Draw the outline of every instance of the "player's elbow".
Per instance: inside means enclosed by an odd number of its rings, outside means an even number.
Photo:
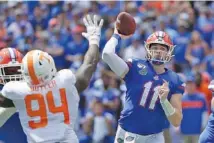
[[[173,124],[174,127],[179,127],[181,123],[181,119],[180,121],[178,120],[176,120]]]
[[[83,79],[80,83],[81,87],[79,91],[80,92],[84,91],[89,85],[90,79],[87,78]]]
[[[81,93],[82,92],[88,87],[89,83],[89,79],[87,78],[79,77],[75,85],[78,91],[78,93]]]
[[[178,114],[173,123],[172,122],[173,126],[178,127],[182,124],[181,123],[183,117],[182,113],[180,114]]]
[[[103,50],[102,55],[102,60],[106,61],[105,62],[109,61],[110,58],[111,60],[112,55],[116,54],[111,50],[108,49],[108,42],[107,44]]]

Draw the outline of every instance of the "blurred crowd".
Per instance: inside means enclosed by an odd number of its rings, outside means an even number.
[[[88,48],[88,41],[82,37],[81,33],[86,30],[83,24],[82,17],[87,14],[96,14],[104,19],[104,25],[102,31],[100,46],[100,52],[113,33],[114,23],[118,14],[122,11],[128,12],[134,17],[137,24],[137,28],[135,33],[130,39],[121,41],[117,47],[117,53],[125,60],[129,58],[139,58],[144,59],[146,53],[144,47],[144,42],[150,34],[158,30],[166,31],[171,37],[175,45],[174,56],[173,60],[167,64],[168,68],[172,69],[181,75],[187,83],[187,89],[183,99],[184,119],[181,128],[176,131],[176,134],[189,135],[198,135],[206,122],[203,124],[202,114],[206,111],[210,114],[210,102],[212,95],[207,88],[209,83],[214,77],[214,2],[202,1],[201,2],[171,1],[160,2],[124,1],[28,1],[23,2],[17,1],[10,1],[8,2],[0,2],[0,49],[7,47],[17,48],[24,54],[28,51],[34,49],[39,49],[47,52],[53,56],[58,70],[65,68],[69,68],[75,72],[83,61],[84,55]],[[92,140],[95,143],[107,142],[109,143],[113,142],[118,120],[123,104],[126,89],[122,81],[101,61],[100,61],[89,88],[82,93],[79,110],[79,118],[76,125],[76,130],[82,143],[87,143]],[[196,120],[192,126],[196,124],[198,128],[189,130],[191,120]],[[194,98],[194,104],[189,97],[193,94],[201,95]],[[196,115],[194,119],[192,115]]]

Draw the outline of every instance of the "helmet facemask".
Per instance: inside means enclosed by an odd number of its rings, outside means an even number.
[[[150,62],[151,60],[153,64],[160,65],[170,61],[174,55],[172,55],[174,48],[174,46],[170,46],[163,44],[156,43],[146,44],[145,42],[145,46],[147,53],[146,59],[147,58]],[[151,48],[152,44],[158,44],[163,46],[167,48],[167,50],[166,51],[157,49],[153,49]]]
[[[21,71],[21,64],[19,63],[15,63],[11,64],[6,64],[0,65],[0,84],[1,84],[5,85],[7,82],[14,81],[19,81],[23,80],[23,77]]]

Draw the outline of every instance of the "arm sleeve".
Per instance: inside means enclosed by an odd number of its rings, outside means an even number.
[[[64,80],[71,84],[71,83],[74,84],[76,83],[76,77],[71,70],[67,69],[62,69],[64,70],[59,71],[60,74],[63,80]]]
[[[115,52],[115,47],[116,47],[118,43],[118,39],[114,37],[112,37],[107,43],[104,48],[102,55],[102,57],[103,61],[107,63],[112,70],[113,71],[114,71],[116,75],[122,78],[124,78],[124,76],[128,73],[129,69],[129,68],[126,62],[118,56]]]
[[[179,77],[178,80],[176,84],[174,86],[173,94],[182,94],[183,96],[185,85],[185,84]]]
[[[174,94],[179,94],[183,95],[185,87],[185,84],[179,76],[178,77],[172,77],[170,78],[175,78],[176,79],[177,78],[177,80],[173,82],[171,82],[173,83],[169,85],[170,87],[170,93],[171,93],[168,97],[169,102],[170,101],[172,96],[176,95]]]

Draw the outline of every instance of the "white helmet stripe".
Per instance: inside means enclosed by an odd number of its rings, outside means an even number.
[[[16,56],[12,48],[8,48],[12,62],[16,62]]]
[[[158,37],[159,37],[163,38],[164,36],[164,32],[163,31],[159,31],[158,33]]]

